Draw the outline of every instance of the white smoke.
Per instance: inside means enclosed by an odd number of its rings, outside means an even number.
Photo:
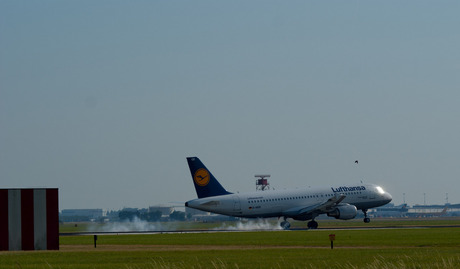
[[[232,223],[225,223],[220,226],[220,227],[213,229],[216,230],[223,230],[240,231],[263,230],[282,230],[281,226],[280,225],[280,221],[279,219],[276,223],[272,220],[266,219],[259,219],[255,220],[248,220],[242,221],[242,220]]]
[[[187,230],[186,223],[182,222],[181,223],[171,222],[164,223],[156,222],[148,222],[135,217],[132,221],[112,222],[101,224],[94,223],[87,228],[87,232],[108,232],[113,233],[122,232],[155,232],[166,231]],[[212,230],[216,231],[220,230],[237,231],[278,230],[282,230],[280,223],[281,220],[269,219],[253,219],[251,220],[243,220],[232,222],[226,222]],[[187,228],[195,228],[192,224]]]
[[[138,217],[134,217],[133,221],[113,222],[107,223],[100,225],[89,227],[89,230],[97,232],[139,232],[154,231],[169,230],[159,223],[154,223],[139,219]]]

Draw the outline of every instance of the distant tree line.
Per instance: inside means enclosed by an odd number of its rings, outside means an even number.
[[[59,219],[60,222],[87,222],[91,221],[91,218],[87,216],[60,216]]]
[[[123,211],[119,211],[119,220],[122,221],[133,221],[136,219],[145,220],[143,221],[153,222],[160,221],[162,216],[162,215],[161,211],[147,212],[132,211],[128,211],[122,210]],[[184,221],[186,220],[186,216],[185,212],[177,211],[173,211],[169,216],[170,220],[177,221]]]
[[[88,216],[60,216],[59,219],[60,222],[85,222],[94,221],[98,222],[115,221],[127,221],[131,222],[137,219],[149,222],[156,222],[162,220],[162,211],[157,211],[149,212],[144,209],[139,210],[128,210],[112,211],[108,212],[107,216],[101,217],[95,219]],[[192,218],[191,214],[185,214],[185,212],[179,211],[173,211],[169,216],[169,221],[184,221]]]
[[[160,220],[162,215],[161,211],[147,212],[132,211],[128,211],[122,210],[123,211],[119,211],[119,217],[120,221],[133,221],[136,219],[145,220],[143,221],[153,222],[158,221]]]

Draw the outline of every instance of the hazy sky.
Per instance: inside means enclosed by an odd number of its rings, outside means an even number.
[[[255,191],[254,174],[271,173],[270,184],[276,189],[323,185],[355,184],[362,181],[379,184],[392,194],[396,204],[403,203],[403,193],[408,204],[423,204],[424,192],[428,203],[444,204],[448,193],[450,203],[460,203],[460,1],[93,1],[14,1],[2,0],[0,8],[0,188],[55,187],[60,188],[60,209],[77,208],[96,208],[117,209],[187,201],[196,197],[186,160],[186,156],[198,156],[229,191]]]

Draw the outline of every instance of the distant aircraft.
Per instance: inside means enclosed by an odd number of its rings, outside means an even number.
[[[413,217],[411,218],[417,217],[421,218],[422,217],[438,217],[446,215],[447,213],[448,206],[445,206],[442,211],[438,212],[434,211],[436,212],[429,211],[425,212],[408,212],[407,215],[409,217]],[[426,207],[425,210],[427,210]]]
[[[197,157],[187,157],[188,163],[198,198],[184,203],[187,207],[230,216],[248,218],[269,218],[273,217],[284,218],[280,225],[283,229],[290,229],[288,218],[304,221],[309,220],[307,228],[316,229],[319,225],[314,219],[321,214],[338,219],[346,220],[354,218],[357,214],[357,210],[362,210],[365,216],[364,223],[371,222],[366,213],[368,209],[384,205],[392,201],[392,196],[379,186],[371,184],[355,185],[344,185],[337,187],[311,188],[284,190],[261,191],[244,193],[233,193],[226,191],[217,180]]]
[[[375,211],[371,212],[375,215],[373,216],[386,217],[403,217],[407,216],[408,208],[407,209],[407,204],[403,204],[399,206],[385,206],[378,208],[375,209]]]

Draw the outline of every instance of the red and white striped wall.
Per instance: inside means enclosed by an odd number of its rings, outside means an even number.
[[[45,189],[41,188],[39,189],[0,189],[0,251],[9,250],[59,250],[59,218],[58,195],[58,189],[51,188]]]

